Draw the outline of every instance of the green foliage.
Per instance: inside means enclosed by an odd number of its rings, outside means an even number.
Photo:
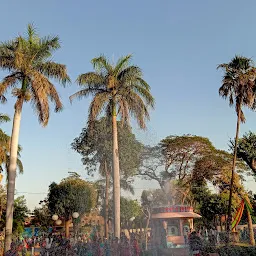
[[[221,150],[217,150],[207,138],[189,135],[181,136],[169,136],[162,140],[158,146],[154,147],[145,147],[142,156],[141,164],[138,173],[142,177],[149,180],[156,180],[159,184],[162,190],[157,193],[162,194],[162,198],[156,201],[156,205],[159,202],[164,203],[166,200],[173,204],[182,204],[184,203],[191,204],[197,207],[199,198],[198,195],[207,191],[204,188],[200,191],[201,186],[205,187],[208,182],[217,187],[224,193],[228,193],[232,167],[233,155]],[[236,168],[240,175],[235,174],[235,181],[234,190],[236,198],[235,203],[238,199],[239,193],[243,193],[243,188],[241,181],[243,172],[247,171],[247,167],[239,160]],[[199,187],[199,189],[194,188]]]
[[[0,172],[2,172],[5,170],[7,171],[10,155],[10,140],[11,140],[10,136],[5,133],[1,128],[0,131]],[[21,160],[20,159],[20,154],[22,150],[21,146],[19,144],[18,149],[18,153],[17,166],[19,170],[20,173],[23,173],[23,165]],[[1,114],[0,115],[0,123],[6,122],[10,121],[10,119],[7,115]]]
[[[89,108],[89,115],[88,122],[90,123],[98,119],[104,112],[106,117],[109,117],[118,115],[124,124],[129,124],[130,116],[134,117],[140,127],[145,129],[145,122],[149,117],[149,108],[154,106],[154,99],[150,92],[150,87],[143,78],[141,69],[135,65],[130,65],[131,55],[129,55],[120,58],[115,65],[112,65],[105,56],[100,56],[91,60],[91,62],[95,71],[79,75],[77,82],[83,89],[74,94],[70,98],[71,102],[75,98],[81,99],[85,97],[92,96],[93,98]]]
[[[24,227],[25,219],[27,216],[29,212],[29,211],[26,204],[26,200],[24,196],[19,196],[14,200],[14,204],[13,223],[13,233],[18,236],[20,234],[24,231]],[[3,229],[5,225],[6,207],[5,209],[6,206],[3,207],[3,204],[0,205],[4,208],[2,208],[2,214],[0,227]],[[3,192],[3,194],[1,194],[1,198],[2,202],[5,202],[6,200],[6,192]]]
[[[129,224],[130,219],[134,217],[135,218],[140,216],[141,214],[141,207],[138,201],[137,200],[133,200],[123,197],[121,197],[120,203],[121,221],[124,227],[127,227]]]
[[[49,119],[50,111],[49,100],[55,105],[55,111],[57,112],[62,109],[62,104],[55,88],[51,81],[48,79],[53,79],[64,84],[70,80],[67,74],[66,66],[52,61],[52,53],[60,47],[59,38],[55,36],[51,37],[50,36],[41,38],[37,35],[35,30],[32,25],[28,25],[26,35],[17,37],[13,40],[6,42],[0,44],[0,68],[10,73],[10,74],[5,77],[0,85],[0,97],[3,98],[5,93],[10,89],[13,89],[12,93],[17,99],[15,106],[16,110],[20,111],[24,102],[31,101],[33,107],[38,116],[39,121],[43,126],[47,125]],[[20,88],[16,86],[20,84]]]
[[[43,204],[41,208],[35,208],[33,212],[34,218],[32,221],[32,224],[36,226],[40,226],[42,229],[47,231],[49,226],[51,225],[52,221],[52,217],[47,204]]]
[[[69,220],[72,216],[72,212],[78,212],[81,216],[86,213],[90,212],[90,210],[96,206],[97,193],[95,187],[93,184],[74,176],[70,176],[70,177],[63,179],[59,184],[53,183],[49,186],[48,200],[48,204],[49,210],[51,214],[58,214],[58,216],[65,217],[66,220]]]
[[[210,195],[205,194],[203,198],[203,200],[201,200],[200,212],[204,220],[205,225],[209,227],[209,226],[214,225],[214,222],[216,218],[216,216],[220,216],[226,214],[227,212],[227,206],[226,204],[227,200],[220,195],[216,194],[212,194]]]
[[[244,134],[243,137],[238,140],[237,152],[237,156],[247,164],[254,174],[256,174],[256,134],[250,131],[249,132]],[[234,143],[232,140],[230,146],[232,150],[234,147]]]
[[[255,109],[256,104],[255,103],[255,76],[256,70],[253,61],[249,58],[241,56],[236,56],[228,63],[220,64],[217,68],[223,69],[224,73],[223,79],[222,81],[222,85],[219,89],[219,93],[221,97],[229,100],[229,105],[231,106],[235,105],[236,113],[241,113],[240,121],[245,123],[245,117],[241,107],[245,106],[251,109]]]
[[[178,179],[181,181],[185,179],[193,171],[195,163],[198,159],[215,150],[215,149],[209,139],[203,137],[191,135],[175,136],[172,135],[167,137],[160,142],[160,146],[162,150],[164,156],[165,162],[165,175],[169,178],[173,178]]]
[[[100,165],[100,174],[105,176],[105,167],[104,165],[106,160],[108,168],[111,168],[112,162],[112,127],[106,118],[102,118],[99,120],[93,122],[93,129],[87,126],[82,131],[79,137],[75,138],[74,142],[72,144],[72,148],[82,156],[82,162],[89,174],[93,174]],[[142,144],[136,140],[135,136],[132,132],[130,128],[121,124],[121,122],[118,122],[118,142],[119,146],[120,168],[121,174],[123,178],[127,178],[133,176],[136,172],[140,162],[140,155],[142,148]]]

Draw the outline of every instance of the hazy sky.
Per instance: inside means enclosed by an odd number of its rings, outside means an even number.
[[[113,0],[90,1],[46,0],[42,1],[32,0],[10,0],[1,2],[0,22],[1,26],[0,41],[10,40],[25,31],[28,23],[34,23],[41,36],[58,34],[63,47],[54,54],[54,61],[66,64],[73,82],[79,74],[92,70],[90,59],[103,53],[113,60],[117,60],[122,55],[134,53],[133,63],[143,68],[145,78],[151,86],[156,100],[156,106],[146,133],[137,132],[140,139],[147,143],[154,143],[168,135],[175,134],[179,135],[187,133],[209,137],[217,148],[226,149],[229,138],[234,136],[236,120],[234,109],[229,108],[228,103],[218,96],[222,73],[216,70],[217,64],[227,62],[237,53],[256,59],[256,22],[255,18],[256,0],[220,0],[211,1],[199,0],[194,1],[170,0],[131,0],[127,1]],[[68,97],[79,88],[74,84],[64,89],[57,85],[60,94],[65,106],[64,112],[52,115],[47,128],[41,128],[29,104],[24,107],[21,126],[20,143],[23,148],[22,156],[25,172],[17,178],[17,192],[30,192],[26,195],[30,209],[37,205],[39,200],[45,198],[49,183],[57,181],[68,175],[68,171],[76,171],[87,177],[80,162],[80,157],[70,149],[70,143],[80,132],[86,122],[89,98],[70,105]],[[256,113],[246,112],[247,123],[241,127],[241,134],[249,130],[256,131]],[[13,115],[13,100],[9,95],[9,102],[1,108],[1,112]],[[137,195],[146,183],[136,182]],[[10,134],[11,123],[1,126]],[[253,189],[254,181],[250,178],[249,188]]]

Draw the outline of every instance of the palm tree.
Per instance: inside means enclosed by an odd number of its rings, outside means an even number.
[[[113,183],[114,205],[115,219],[114,223],[115,229],[115,236],[120,238],[120,183],[119,162],[117,128],[117,116],[119,116],[124,124],[129,124],[130,115],[136,119],[141,129],[145,129],[146,125],[145,124],[146,119],[149,119],[149,107],[154,107],[154,99],[150,92],[150,87],[142,77],[142,72],[140,68],[134,65],[130,65],[131,55],[128,55],[120,58],[115,65],[110,63],[104,55],[91,60],[95,71],[79,75],[77,82],[83,89],[69,97],[71,101],[75,98],[80,98],[91,96],[94,97],[89,108],[89,113],[88,122],[91,123],[99,117],[105,112],[106,116],[112,118],[113,154],[112,164],[113,172]]]
[[[64,85],[70,80],[67,74],[66,66],[61,64],[56,63],[51,60],[52,53],[60,47],[59,39],[57,36],[40,38],[36,33],[32,25],[28,25],[26,37],[20,36],[11,41],[0,44],[0,68],[11,73],[4,78],[0,86],[0,96],[4,99],[4,95],[8,89],[13,88],[12,95],[17,98],[14,108],[15,110],[12,130],[10,152],[10,162],[8,170],[9,177],[8,181],[7,196],[6,233],[5,242],[5,250],[9,250],[12,238],[13,207],[14,201],[15,182],[17,161],[18,144],[22,107],[25,102],[31,102],[33,108],[38,116],[39,122],[44,126],[48,124],[50,110],[49,101],[53,102],[55,106],[55,111],[58,112],[62,109],[62,104],[56,89],[52,82],[48,79],[53,78]]]
[[[104,199],[104,230],[105,236],[108,240],[109,230],[109,196],[110,188],[111,184],[113,187],[113,179],[111,176],[111,171],[110,173],[111,168],[110,164],[108,164],[106,160],[104,163],[100,165],[100,174],[102,178],[97,181],[96,182],[98,189],[99,193],[98,196],[103,199]],[[120,180],[120,188],[124,190],[129,192],[134,195],[134,188],[132,184],[132,181],[121,175]]]
[[[244,106],[252,109],[255,108],[255,86],[256,70],[251,59],[241,56],[235,56],[229,63],[221,64],[216,68],[221,68],[225,71],[222,82],[222,85],[219,89],[219,95],[225,99],[229,99],[229,105],[231,106],[235,105],[235,109],[237,114],[237,118],[236,133],[234,147],[234,152],[232,168],[230,187],[230,191],[228,209],[227,231],[230,237],[232,216],[231,214],[232,200],[233,187],[234,179],[234,175],[236,167],[237,152],[237,148],[239,135],[240,122],[245,122],[245,117],[241,107],[245,107]]]
[[[0,173],[2,173],[5,169],[8,177],[8,166],[10,158],[10,144],[11,140],[10,136],[5,133],[1,128],[0,131]],[[5,114],[0,113],[0,124],[8,122],[11,120],[9,116]],[[20,173],[23,173],[23,165],[20,159],[18,157],[17,162],[17,166],[19,170]],[[20,156],[20,153],[22,149],[21,146],[18,146],[18,156]]]

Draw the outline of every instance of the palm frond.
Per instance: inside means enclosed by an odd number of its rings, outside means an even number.
[[[101,87],[104,87],[104,83],[106,83],[106,79],[103,74],[93,72],[89,72],[84,74],[79,75],[76,81],[78,84],[79,85],[87,85],[91,88],[99,88],[104,89]]]
[[[0,123],[5,123],[10,121],[11,120],[9,116],[4,114],[0,113]]]
[[[142,76],[142,72],[140,68],[136,66],[130,66],[119,72],[117,79],[122,81],[120,82],[125,85],[131,83],[135,81],[137,82],[138,78],[141,78]]]
[[[105,108],[107,105],[109,101],[109,94],[107,93],[97,93],[94,97],[89,107],[89,114],[88,121],[91,122],[95,121]]]
[[[113,72],[115,76],[118,76],[120,72],[121,72],[126,68],[129,66],[130,61],[132,57],[132,54],[128,54],[130,55],[127,55],[123,57],[119,58],[119,60],[118,60],[114,69],[114,72]]]
[[[17,161],[17,166],[19,170],[19,173],[22,174],[23,174],[24,170],[24,168],[21,160],[18,158]]]
[[[17,82],[21,81],[22,77],[21,73],[20,72],[16,72],[11,74],[7,76],[6,76],[0,84],[0,95],[3,96],[6,91],[10,88],[14,87],[17,83]]]
[[[94,68],[97,72],[102,73],[112,74],[113,72],[113,68],[112,66],[104,55],[102,55],[100,56],[92,59],[91,62],[92,63]]]
[[[55,62],[47,61],[48,62],[41,63],[36,67],[39,72],[43,74],[48,78],[53,78],[55,79],[64,85],[71,82],[71,81],[67,73],[67,70],[65,65],[56,63]]]
[[[81,100],[82,98],[90,96],[94,96],[96,94],[102,92],[97,89],[86,88],[88,89],[83,89],[75,93],[69,97],[71,104],[73,100],[77,98],[77,99]]]

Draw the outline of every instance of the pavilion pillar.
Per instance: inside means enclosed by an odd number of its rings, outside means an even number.
[[[180,226],[180,236],[184,236],[183,225],[183,220],[184,219],[180,218],[180,224],[179,222]]]

